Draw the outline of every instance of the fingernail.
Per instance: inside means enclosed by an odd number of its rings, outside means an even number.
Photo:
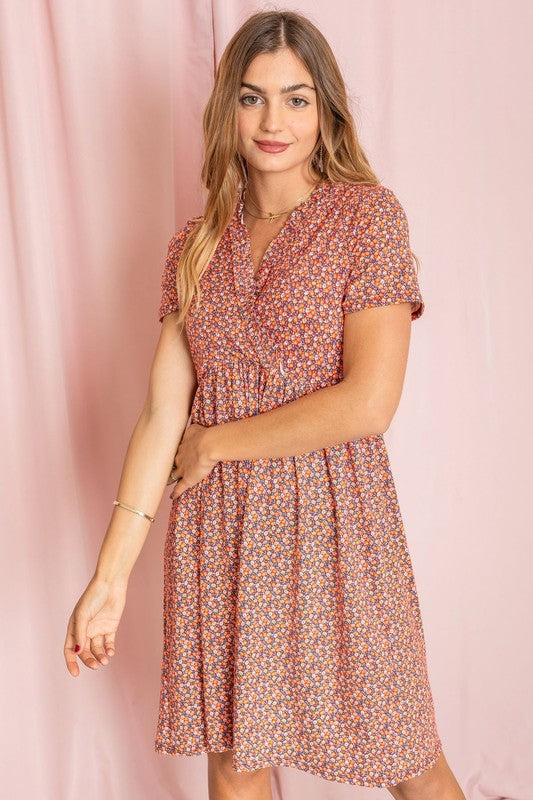
[[[77,643],[75,647],[75,652],[78,652],[80,649],[80,647]]]

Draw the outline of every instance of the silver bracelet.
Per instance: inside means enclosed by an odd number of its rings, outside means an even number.
[[[123,503],[116,499],[113,501],[113,505],[122,507],[147,519],[152,523],[155,521],[155,517],[152,517],[144,512],[133,508],[130,506]]]

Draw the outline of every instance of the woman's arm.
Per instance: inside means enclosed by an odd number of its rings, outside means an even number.
[[[345,315],[343,354],[343,379],[337,384],[322,388],[267,412],[209,427],[202,438],[206,456],[213,461],[289,457],[386,431],[393,417],[400,400],[407,363],[411,324],[411,303],[391,303],[385,306],[368,308]]]
[[[129,442],[116,497],[120,501],[154,517],[165,489],[177,447],[187,423],[196,385],[196,374],[189,350],[185,332],[178,333],[175,323],[177,311],[164,316],[160,337],[151,368],[147,398]],[[131,571],[146,539],[150,526],[150,521],[119,506],[115,506],[98,556],[95,577],[107,582],[127,582]]]

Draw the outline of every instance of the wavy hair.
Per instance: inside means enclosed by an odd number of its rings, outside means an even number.
[[[335,57],[325,37],[313,23],[301,14],[291,11],[262,11],[251,15],[235,33],[225,48],[215,75],[214,86],[203,114],[204,156],[200,179],[208,192],[203,215],[193,218],[195,223],[185,242],[177,264],[176,288],[181,302],[176,324],[181,328],[194,297],[201,299],[199,282],[234,212],[238,193],[247,180],[244,160],[238,152],[237,110],[241,81],[249,65],[256,56],[288,47],[303,62],[313,79],[316,91],[319,126],[319,135],[310,159],[310,168],[317,176],[334,181],[379,185],[380,181],[372,169],[358,139],[353,119],[349,109],[346,86]],[[322,176],[318,167],[319,152],[322,144]]]

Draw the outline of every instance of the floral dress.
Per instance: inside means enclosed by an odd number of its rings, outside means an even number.
[[[233,749],[232,766],[239,772],[271,765],[294,767],[333,781],[380,788],[417,776],[435,764],[441,750],[427,668],[424,634],[413,570],[384,438],[375,434],[294,456],[218,462],[207,476],[173,500],[164,551],[164,639],[155,752],[186,755]],[[368,307],[410,301],[412,321],[422,316],[424,305],[409,249],[408,221],[394,192],[385,186],[324,181],[294,210],[268,248],[255,276],[249,234],[244,222],[242,191],[236,198],[235,211],[201,280],[202,300],[198,309],[194,300],[186,320],[186,333],[198,377],[189,421],[210,426],[264,412],[342,380],[343,315]],[[178,256],[197,217],[192,218],[171,238],[162,277],[159,320],[180,306],[175,283]]]

